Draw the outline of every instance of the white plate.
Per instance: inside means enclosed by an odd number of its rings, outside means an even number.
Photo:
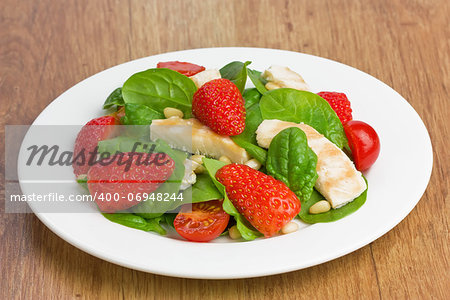
[[[313,91],[340,91],[346,93],[352,104],[354,119],[362,120],[372,125],[379,135],[381,142],[381,151],[378,161],[365,175],[370,183],[366,204],[355,213],[337,222],[309,225],[292,234],[249,242],[231,243],[193,243],[132,229],[110,222],[98,213],[37,213],[38,218],[49,228],[59,236],[76,247],[99,258],[127,267],[142,271],[171,276],[208,279],[253,277],[281,273],[313,266],[339,257],[361,248],[386,233],[406,217],[423,195],[429,180],[432,168],[432,148],[428,133],[421,119],[407,101],[387,85],[367,74],[351,67],[327,59],[299,53],[279,50],[254,48],[211,48],[189,50],[162,54],[140,59],[119,65],[99,73],[75,85],[52,102],[35,120],[34,125],[73,124],[84,124],[89,120],[103,114],[101,107],[105,99],[112,90],[122,85],[129,76],[136,72],[155,67],[157,62],[176,60],[193,62],[209,68],[219,68],[233,60],[252,61],[251,67],[257,70],[263,70],[273,64],[288,66],[302,75]],[[33,186],[21,181],[21,187],[24,194],[33,194]],[[19,179],[23,177],[19,168]]]

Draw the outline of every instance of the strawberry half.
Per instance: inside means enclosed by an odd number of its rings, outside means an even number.
[[[239,90],[234,83],[227,79],[222,78],[209,81],[202,86],[193,96],[192,111],[195,117],[201,122],[219,134],[229,136],[238,135],[243,132],[245,125],[245,117],[246,113],[243,98]]]
[[[352,120],[352,108],[351,110],[350,102],[347,97],[344,93],[332,92],[319,92],[318,95],[327,101],[336,113],[340,120],[342,124],[344,124],[351,120]]]
[[[144,194],[148,194],[154,191],[170,177],[174,170],[175,164],[173,160],[167,155],[162,160],[159,156],[155,163],[155,157],[161,153],[138,153],[128,152],[119,154],[112,163],[95,164],[89,170],[87,174],[87,183],[90,194],[94,196],[94,199],[101,211],[110,213],[129,208],[139,203],[139,199],[145,199]]]
[[[170,62],[160,62],[157,64],[157,68],[167,68],[178,72],[186,76],[192,76],[196,74],[205,70],[205,67],[190,63],[186,62],[172,61],[168,61]]]
[[[269,237],[277,233],[282,227],[293,219],[300,211],[301,204],[299,200],[293,192],[283,183],[270,176],[244,165],[238,164],[230,164],[220,168],[216,174],[217,180],[223,184],[226,188],[227,195],[239,212],[259,231],[264,234],[265,237]]]
[[[74,156],[73,156],[75,160],[72,165],[74,170],[75,175],[78,176],[82,174],[86,174],[89,169],[89,165],[88,163],[89,157],[89,153],[95,150],[99,141],[107,139],[113,135],[115,127],[110,125],[117,125],[119,124],[117,120],[114,116],[101,116],[103,117],[96,118],[90,121],[84,126],[82,128],[78,134],[75,143],[74,152]],[[84,160],[80,157],[83,156]]]

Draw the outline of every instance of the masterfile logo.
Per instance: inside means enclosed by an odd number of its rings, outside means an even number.
[[[188,153],[172,149],[164,140],[151,140],[148,126],[111,125],[118,134],[90,145],[74,146],[77,136],[83,126],[51,125],[28,126],[24,125],[7,125],[5,129],[5,212],[12,213],[31,212],[28,206],[31,206],[34,212],[99,212],[107,203],[122,202],[144,203],[138,207],[142,213],[162,213],[191,202],[191,190],[181,186],[185,175],[192,176],[192,165]],[[181,130],[186,137],[191,136],[191,127]]]

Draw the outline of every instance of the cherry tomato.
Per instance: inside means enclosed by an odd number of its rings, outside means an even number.
[[[170,62],[160,62],[157,64],[157,68],[167,68],[178,72],[186,76],[192,76],[200,72],[205,70],[205,67],[190,63],[186,62],[172,61],[168,61]]]
[[[215,239],[225,230],[229,221],[230,217],[223,209],[221,200],[213,200],[210,201],[192,204],[192,211],[189,205],[183,207],[174,220],[174,226],[177,232],[183,237],[190,241],[205,242]]]
[[[350,148],[352,152],[353,158],[355,162],[356,168],[361,171],[367,170],[368,168],[372,166],[377,159],[380,151],[380,143],[378,135],[372,127],[366,123],[361,121],[351,120],[344,125],[344,130],[348,140]]]

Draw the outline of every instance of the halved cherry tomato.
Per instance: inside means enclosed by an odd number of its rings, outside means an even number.
[[[227,226],[230,216],[222,209],[222,200],[213,200],[210,201],[192,204],[192,210],[187,204],[183,207],[174,220],[174,226],[177,232],[183,237],[190,241],[205,242],[215,239],[224,231]]]
[[[157,68],[167,68],[178,72],[186,76],[192,76],[200,72],[205,70],[205,67],[190,63],[186,62],[172,61],[168,61],[170,62],[160,62],[157,64]]]
[[[351,120],[344,125],[344,130],[346,135],[349,142],[350,149],[351,149],[356,168],[361,171],[367,170],[368,168],[372,166],[377,159],[380,151],[380,143],[378,135],[372,127],[366,123],[361,121]]]

